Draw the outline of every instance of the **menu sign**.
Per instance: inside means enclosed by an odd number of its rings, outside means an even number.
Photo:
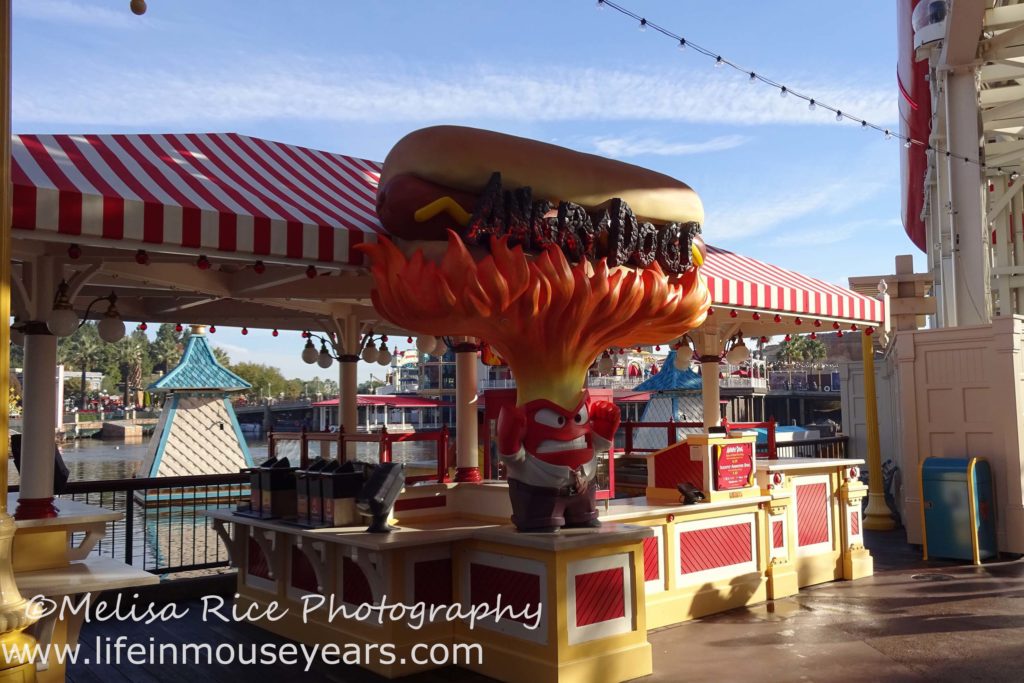
[[[754,444],[750,442],[739,442],[718,445],[714,446],[715,463],[714,470],[714,485],[716,490],[726,490],[744,488],[751,485],[754,471]]]

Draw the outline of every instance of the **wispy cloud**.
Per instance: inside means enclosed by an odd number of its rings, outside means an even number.
[[[867,233],[881,229],[890,230],[903,224],[898,218],[877,220],[865,219],[836,224],[830,224],[826,221],[822,227],[814,230],[782,233],[776,236],[770,241],[773,246],[820,246],[834,244],[863,236]]]
[[[836,217],[874,197],[886,187],[883,182],[865,182],[863,178],[852,177],[807,190],[797,189],[771,196],[763,195],[748,201],[735,202],[724,209],[709,211],[705,223],[711,242],[715,244],[765,234],[779,227],[813,215],[819,218],[821,227],[815,233],[823,244],[844,240],[829,238]],[[785,233],[775,239],[785,239],[791,236]]]
[[[765,92],[726,75],[677,70],[657,72],[558,67],[508,69],[458,66],[425,68],[406,62],[385,65],[360,62],[329,64],[279,56],[275,59],[233,61],[220,68],[187,69],[180,66],[164,70],[149,64],[145,70],[96,65],[74,72],[91,74],[86,80],[70,73],[65,78],[22,76],[15,89],[14,113],[17,122],[60,123],[73,116],[76,124],[162,125],[200,121],[246,121],[267,119],[402,122],[513,120],[529,121],[612,120],[666,121],[729,124],[839,124],[790,98],[768,97]],[[802,88],[872,121],[892,122],[897,109],[891,87],[807,83]]]
[[[13,6],[13,12],[16,17],[59,23],[65,23],[108,28],[125,28],[138,27],[141,21],[147,21],[130,13],[127,1],[120,5],[120,9],[116,10],[71,0],[17,0]]]
[[[593,142],[593,146],[596,151],[607,156],[621,158],[644,155],[679,156],[726,150],[738,147],[749,141],[750,137],[739,135],[726,135],[699,142],[675,142],[653,137],[598,137]]]

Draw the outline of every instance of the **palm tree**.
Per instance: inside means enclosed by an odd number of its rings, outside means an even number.
[[[119,341],[116,346],[116,352],[120,365],[122,377],[124,384],[124,406],[126,410],[134,404],[131,398],[132,390],[140,388],[142,383],[143,367],[142,357],[147,351],[144,341],[137,334],[132,334]]]
[[[105,348],[99,337],[94,324],[88,324],[82,326],[75,334],[61,341],[58,351],[59,358],[61,362],[80,369],[81,385],[80,410],[85,410],[87,406],[87,372],[97,366],[106,352]]]
[[[827,356],[827,348],[821,340],[805,338],[803,350],[804,360],[814,365],[818,372],[818,389],[821,390],[822,386],[821,375],[821,371],[823,367],[823,362]]]

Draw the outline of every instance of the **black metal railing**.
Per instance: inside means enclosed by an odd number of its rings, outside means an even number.
[[[849,436],[844,435],[801,441],[786,441],[776,443],[777,459],[800,458],[842,459],[846,457]],[[762,455],[759,449],[758,455]]]
[[[68,499],[122,513],[123,519],[107,522],[107,534],[92,551],[93,555],[115,558],[155,574],[161,574],[208,569],[230,566],[227,550],[220,541],[210,519],[200,513],[205,509],[234,508],[240,499],[249,497],[248,475],[240,473],[190,476],[69,482],[55,504],[60,508],[60,499]],[[77,545],[85,533],[76,533],[71,542]]]

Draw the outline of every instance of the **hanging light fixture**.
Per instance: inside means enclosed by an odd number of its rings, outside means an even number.
[[[125,336],[125,325],[116,307],[116,294],[112,293],[106,298],[110,301],[109,306],[104,316],[98,324],[97,329],[100,338],[109,343],[117,342]]]
[[[378,352],[377,357],[377,363],[382,366],[386,366],[389,365],[392,359],[392,354],[382,340],[381,346]]]
[[[304,362],[311,365],[317,362],[319,358],[319,355],[311,339],[307,338],[306,343],[302,350],[301,357]]]
[[[322,342],[321,348],[318,355],[317,362],[318,366],[324,369],[326,369],[330,367],[333,361],[333,359],[327,347],[326,342]]]
[[[741,335],[736,337],[731,346],[725,355],[725,359],[729,365],[738,365],[749,359],[750,355],[749,350],[744,341]]]
[[[372,339],[365,344],[365,346],[362,352],[361,357],[364,362],[371,363],[376,362],[378,355],[378,350]]]
[[[417,351],[421,354],[429,354],[433,352],[437,346],[437,340],[435,337],[428,335],[419,335],[416,340],[416,345]]]
[[[107,301],[109,304],[106,312],[98,324],[97,329],[100,338],[109,343],[117,342],[125,336],[125,325],[116,307],[117,296],[114,292],[102,297],[98,297],[89,303],[81,321],[73,309],[70,299],[69,287],[66,281],[62,281],[58,286],[52,311],[47,318],[46,324],[51,333],[58,337],[66,337],[71,335],[80,328],[89,315],[93,306],[100,301]]]
[[[79,318],[72,308],[68,294],[68,284],[63,280],[58,286],[53,308],[46,322],[51,333],[58,337],[68,337],[80,327]]]

